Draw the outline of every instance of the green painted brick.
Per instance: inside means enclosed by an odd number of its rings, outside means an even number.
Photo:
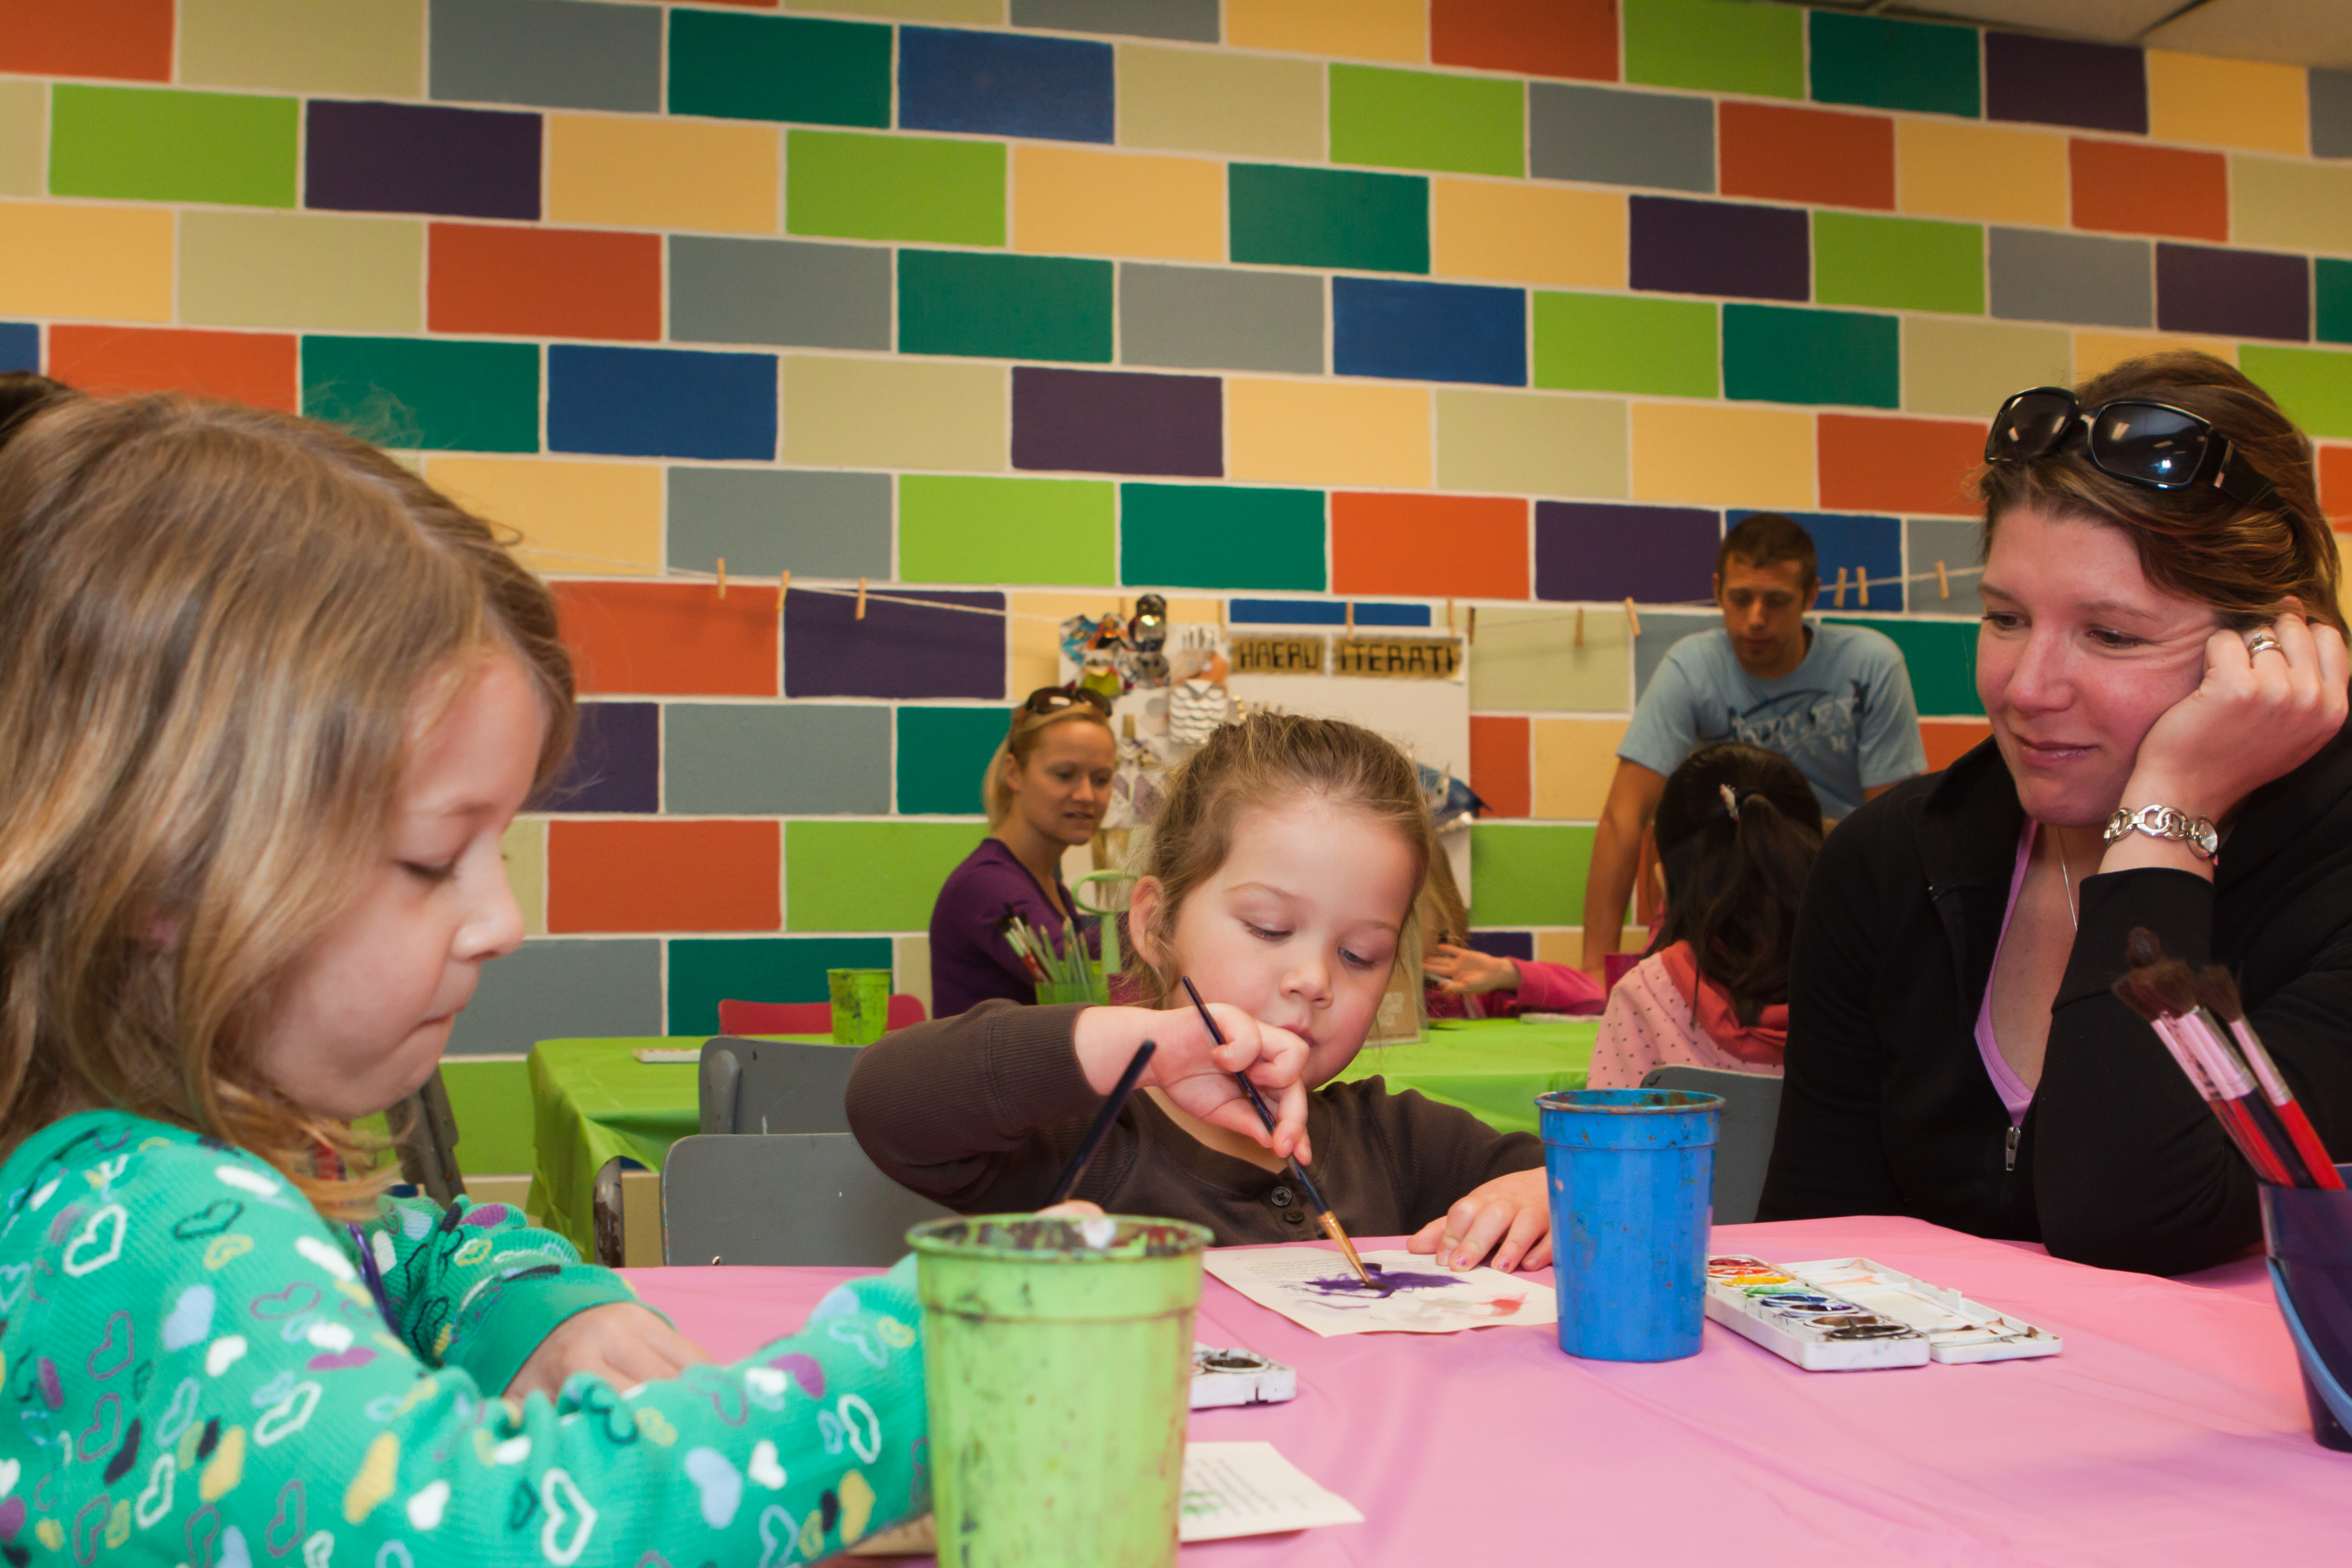
[[[667,106],[672,113],[886,129],[890,124],[892,37],[888,26],[807,18],[743,16],[679,7],[669,11]]]
[[[2323,257],[2315,259],[2315,336],[2319,341],[2328,342],[2352,342],[2352,261]]]
[[[53,90],[49,189],[55,195],[283,207],[296,205],[299,103],[297,99],[58,83]]]
[[[977,583],[1097,585],[1112,583],[1116,489],[1111,481],[915,475],[900,477],[898,504],[898,577],[917,583]]]
[[[1979,35],[1974,28],[1880,16],[1856,16],[1818,10],[1810,12],[1810,60],[1811,96],[1817,101],[1974,117],[1981,114]]]
[[[1604,391],[1713,398],[1719,393],[1717,306],[1706,302],[1607,295],[1538,292],[1534,300],[1533,331],[1535,361],[1533,384],[1543,388]]]
[[[1900,400],[1898,320],[1891,316],[1734,303],[1723,310],[1724,395],[1727,399],[1895,408]]]
[[[794,130],[787,134],[786,227],[792,234],[997,247],[1005,244],[1005,146],[1002,142]]]
[[[2239,368],[2269,393],[2308,436],[2352,439],[2352,353],[2245,343],[2240,346]]]
[[[1975,225],[1817,210],[1813,215],[1814,295],[1817,302],[1981,315],[1985,309],[1983,229]]]
[[[1595,831],[1591,826],[1473,822],[1472,826],[1472,923],[1477,927],[1573,926],[1582,924],[1586,879]]]
[[[1010,721],[1007,709],[983,706],[926,707],[908,705],[898,708],[896,721],[896,810],[904,815],[973,815],[984,812],[983,788],[986,772],[997,746],[1005,740]]]
[[[1749,0],[1622,0],[1622,23],[1625,79],[1631,83],[1794,99],[1805,97],[1804,12],[1794,7]]]
[[[1525,88],[1517,80],[1335,64],[1329,68],[1330,160],[1337,163],[1517,176],[1525,174]]]
[[[341,426],[368,440],[394,448],[529,452],[540,449],[540,350],[536,344],[396,338],[308,336],[301,344],[302,413],[307,416]]]
[[[898,348],[899,353],[1103,363],[1110,362],[1113,348],[1114,268],[1107,261],[1058,258],[908,250],[898,253]]]
[[[810,931],[921,931],[929,930],[931,909],[947,877],[987,833],[985,823],[859,822],[802,820],[785,823],[787,929]]]
[[[1229,169],[1229,235],[1233,261],[1426,274],[1430,264],[1428,181],[1423,177],[1235,163]]]
[[[1975,683],[1976,644],[1980,623],[1975,620],[1933,620],[1916,617],[1831,617],[1879,631],[1895,642],[1903,654],[1917,711],[1924,717],[1981,717],[1984,711]]]
[[[668,945],[667,1033],[672,1036],[719,1035],[718,1004],[722,1000],[792,1003],[826,1002],[830,994],[825,971],[830,968],[893,969],[893,944],[887,936],[857,938],[673,939]]]
[[[1121,486],[1120,583],[1143,586],[1323,592],[1326,587],[1325,497],[1319,490],[1130,483]]]

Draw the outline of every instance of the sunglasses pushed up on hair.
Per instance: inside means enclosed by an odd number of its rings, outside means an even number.
[[[2175,406],[2143,398],[2116,399],[2086,411],[2069,389],[2044,385],[2008,397],[1994,418],[1983,453],[1987,463],[2031,462],[2077,443],[2086,446],[2091,464],[2110,477],[2159,491],[2178,491],[2208,482],[2241,503],[2253,505],[2272,493],[2272,486],[2206,418]]]
[[[1111,714],[1113,705],[1106,695],[1090,688],[1067,686],[1047,686],[1033,690],[1021,708],[1024,714],[1041,716],[1057,712],[1082,701],[1091,705],[1106,715]]]

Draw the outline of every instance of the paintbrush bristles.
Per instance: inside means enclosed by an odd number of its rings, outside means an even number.
[[[2221,965],[2209,965],[2195,974],[2195,990],[2198,1003],[2224,1022],[2235,1024],[2246,1016],[2240,993],[2233,977]]]
[[[2111,991],[2137,1015],[2151,1022],[2160,1018],[2179,1017],[2193,1012],[2199,1005],[2194,980],[2186,963],[2177,959],[2160,959],[2131,969],[2113,983]]]

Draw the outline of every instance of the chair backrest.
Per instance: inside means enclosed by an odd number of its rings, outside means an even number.
[[[1726,1101],[1720,1116],[1712,1190],[1714,1225],[1747,1224],[1755,1219],[1774,1138],[1783,1080],[1779,1076],[1685,1066],[1661,1066],[1649,1071],[1642,1086],[1718,1095]]]
[[[859,1048],[830,1044],[746,1039],[721,1036],[707,1041],[701,1050],[698,1074],[698,1125],[702,1133],[846,1133],[845,1090]]]
[[[667,1154],[662,1175],[665,1262],[671,1265],[887,1266],[908,1251],[904,1237],[908,1226],[951,1212],[891,1181],[872,1163],[852,1135],[842,1133],[767,1136],[699,1135],[678,1140]]]
[[[829,1034],[833,1026],[830,1003],[768,1003],[722,999],[717,1007],[722,1032],[731,1036],[814,1034]],[[926,1021],[927,1014],[921,999],[910,994],[891,994],[886,1015],[886,1030],[895,1030]]]

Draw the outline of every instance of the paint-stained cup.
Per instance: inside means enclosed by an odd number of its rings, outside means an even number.
[[[1552,1220],[1559,1342],[1563,1352],[1589,1359],[1643,1362],[1680,1359],[1701,1348],[1713,1161],[1722,1100],[1716,1096],[1669,1089],[1622,1089],[1554,1092],[1538,1096]]]
[[[827,969],[831,1006],[833,1040],[837,1045],[867,1045],[877,1041],[886,1031],[892,973],[886,969]]]
[[[2263,1184],[2259,1193],[2273,1289],[2298,1354],[2314,1437],[2323,1447],[2352,1452],[2352,1190],[2284,1187]],[[2352,1181],[2352,1163],[2336,1167],[2347,1181]]]
[[[1128,1217],[1074,1220],[1002,1215],[933,1220],[909,1230],[923,1306],[933,1501],[940,1568],[1159,1568],[1175,1562],[1193,1329],[1210,1230],[1186,1222]]]

